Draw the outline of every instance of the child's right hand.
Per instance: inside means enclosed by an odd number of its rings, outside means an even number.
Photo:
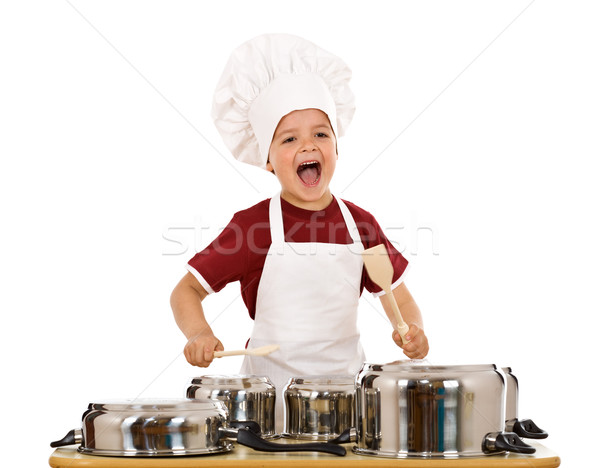
[[[184,354],[188,362],[192,365],[200,367],[208,367],[213,360],[215,351],[223,351],[224,349],[222,344],[214,335],[211,331],[207,331],[198,334],[189,339],[184,348]]]

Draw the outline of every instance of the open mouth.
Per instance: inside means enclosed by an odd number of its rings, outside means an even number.
[[[319,182],[321,174],[321,164],[317,161],[307,161],[300,164],[297,170],[297,174],[304,185],[309,186],[314,186]]]

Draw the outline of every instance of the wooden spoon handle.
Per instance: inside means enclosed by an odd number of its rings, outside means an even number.
[[[409,327],[404,321],[394,296],[391,290],[384,291],[389,298],[397,323],[396,328],[400,335],[403,344],[406,344],[408,342],[405,337],[408,332]]]
[[[215,351],[214,353],[214,357],[217,358],[232,356],[244,355],[249,354],[247,350],[231,350],[229,351]]]
[[[268,345],[256,348],[246,349],[242,350],[222,351],[215,351],[213,355],[217,358],[219,357],[232,356],[242,355],[261,356],[265,356],[279,349],[280,345],[274,344],[272,345]]]

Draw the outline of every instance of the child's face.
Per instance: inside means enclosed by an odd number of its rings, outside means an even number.
[[[293,111],[281,119],[276,129],[271,143],[267,165],[267,170],[274,171],[282,187],[281,196],[287,201],[302,208],[317,210],[323,209],[328,206],[331,201],[331,194],[329,188],[329,184],[335,170],[337,157],[336,144],[336,139],[326,114],[318,109],[307,109]]]

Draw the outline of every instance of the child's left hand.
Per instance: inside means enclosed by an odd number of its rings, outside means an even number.
[[[428,340],[423,329],[412,323],[406,336],[407,343],[403,345],[402,340],[397,330],[392,333],[392,338],[397,345],[402,348],[405,355],[411,359],[423,359],[428,353],[429,349]]]

